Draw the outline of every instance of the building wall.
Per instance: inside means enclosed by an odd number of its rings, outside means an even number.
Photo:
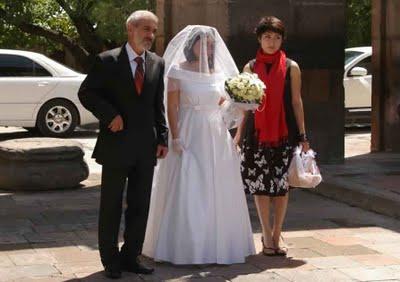
[[[287,55],[298,63],[302,71],[302,95],[305,109],[306,123],[306,130],[311,141],[312,146],[318,153],[319,159],[323,162],[335,163],[343,161],[344,151],[344,114],[343,73],[345,38],[345,0],[323,0],[318,1],[304,0],[254,0],[250,1],[242,0],[230,1],[230,34],[228,45],[237,63],[241,67],[250,59],[254,57],[257,48],[257,44],[253,31],[258,21],[262,16],[273,15],[284,21],[287,31],[287,39],[284,45]]]
[[[254,58],[257,48],[257,41],[253,32],[255,27],[261,16],[270,15],[275,15],[285,22],[287,29],[287,40],[283,46],[289,57],[298,62],[302,70],[303,85],[302,92],[305,109],[307,132],[321,162],[330,163],[342,162],[344,154],[344,110],[343,73],[345,38],[345,0],[250,0],[158,0],[158,15],[164,18],[164,26],[158,42],[157,50],[160,54],[166,43],[181,29],[188,24],[204,24],[216,27],[224,38],[240,70],[248,60]]]
[[[400,152],[400,16],[400,1],[396,0],[372,0],[372,18],[373,74],[372,97],[372,151],[379,151]]]
[[[187,25],[208,25],[217,28],[221,36],[225,39],[229,36],[228,0],[157,0],[157,7],[156,12],[160,19],[161,20],[156,42],[156,52],[162,54],[169,40]]]

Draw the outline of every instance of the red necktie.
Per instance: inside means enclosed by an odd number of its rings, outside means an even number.
[[[143,59],[142,57],[137,57],[134,59],[137,64],[137,65],[134,78],[135,85],[137,92],[138,95],[140,95],[143,87],[144,78]]]

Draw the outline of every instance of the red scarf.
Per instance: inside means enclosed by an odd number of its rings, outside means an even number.
[[[257,52],[256,59],[254,66],[254,72],[258,74],[259,78],[265,83],[266,87],[265,92],[266,96],[263,100],[261,105],[255,113],[255,125],[256,135],[260,144],[270,147],[276,147],[282,145],[287,140],[288,132],[285,115],[284,102],[284,87],[286,75],[286,54],[281,50],[271,55],[264,53],[260,48]],[[268,74],[266,69],[266,64],[272,64]]]

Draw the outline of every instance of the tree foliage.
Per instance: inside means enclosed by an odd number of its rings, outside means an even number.
[[[371,45],[371,0],[347,0],[346,19],[347,20],[346,45],[348,47],[363,46],[367,46]]]
[[[92,0],[0,0],[0,48],[13,48],[43,50],[50,52],[57,50],[68,49],[79,63],[83,69],[87,68],[91,57],[102,51],[119,45],[126,39],[124,23],[129,14],[138,9],[145,9],[154,8],[154,0],[104,0],[100,1]]]
[[[155,9],[155,0],[22,0],[0,0],[0,48],[10,48],[36,50],[49,54],[58,50],[68,49],[80,64],[82,69],[86,69],[92,56],[104,50],[120,45],[126,39],[124,24],[127,17],[132,11],[139,9]],[[371,44],[371,0],[347,0],[346,16],[347,24],[346,43],[347,47]]]

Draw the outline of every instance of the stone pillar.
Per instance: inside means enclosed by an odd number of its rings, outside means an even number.
[[[400,53],[400,1],[396,0],[372,0],[372,39],[373,55],[372,59],[373,67],[372,100],[372,138],[371,151],[377,151],[400,152]]]
[[[157,0],[157,7],[156,12],[161,21],[160,24],[156,44],[157,53],[162,53],[167,45],[169,40],[187,25],[208,25],[217,28],[222,38],[227,39],[229,32],[228,0]]]
[[[166,20],[165,11],[165,0],[156,0],[156,3],[155,12],[159,19],[159,23],[155,41],[154,44],[154,48],[155,52],[159,55],[162,55],[164,50],[165,42],[164,44],[165,38],[165,18]]]
[[[239,68],[242,69],[245,63],[254,57],[257,49],[257,42],[253,31],[260,17],[268,15],[274,15],[283,20],[287,26],[288,39],[285,43],[284,48],[287,52],[288,56],[298,62],[302,70],[303,86],[302,93],[305,107],[307,131],[321,161],[327,163],[343,162],[344,150],[344,101],[343,78],[345,38],[345,0],[251,0],[159,0],[159,4],[163,1],[163,14],[158,15],[164,18],[164,44],[186,25],[191,24],[204,24],[216,27],[226,42]]]
[[[298,62],[302,71],[302,79],[303,83],[302,94],[305,109],[306,123],[306,129],[314,149],[318,152],[318,156],[321,161],[327,163],[337,163],[343,161],[344,151],[344,98],[343,79],[345,36],[345,0],[322,0],[318,1],[304,0],[254,0],[250,1],[242,0],[230,1],[229,8],[230,22],[229,20],[230,34],[228,45],[239,67],[243,66],[247,61],[255,56],[257,44],[253,31],[260,17],[267,15],[273,15],[283,20],[287,30],[287,39],[284,46],[288,56]]]

